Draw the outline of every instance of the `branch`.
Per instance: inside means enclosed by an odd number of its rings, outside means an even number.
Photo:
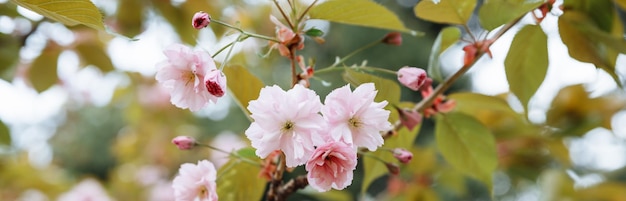
[[[277,194],[275,200],[278,201],[284,201],[291,194],[300,189],[302,189],[306,187],[309,183],[307,178],[306,175],[301,175],[297,177],[292,179],[284,185],[280,187],[277,191]]]

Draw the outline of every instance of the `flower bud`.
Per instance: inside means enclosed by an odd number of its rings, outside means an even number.
[[[194,15],[192,21],[192,26],[196,29],[200,29],[204,28],[209,25],[211,19],[209,14],[205,12],[201,11],[194,13]]]
[[[400,46],[402,43],[402,38],[401,33],[397,32],[391,32],[386,35],[385,36],[382,40],[383,43],[391,45]]]
[[[399,82],[405,86],[415,91],[419,90],[421,87],[426,81],[428,77],[427,77],[426,71],[422,69],[414,67],[408,67],[406,66],[399,69],[397,73]]]
[[[400,116],[400,120],[401,124],[410,130],[411,130],[421,123],[422,119],[422,115],[418,112],[413,110],[409,110],[398,108],[397,109],[397,110]]]
[[[393,163],[385,163],[386,166],[389,172],[393,175],[398,175],[400,173],[400,169],[399,166]]]
[[[393,156],[397,159],[402,163],[406,164],[410,162],[413,156],[413,154],[407,150],[402,148],[397,148],[393,150]]]
[[[221,97],[224,95],[227,88],[226,83],[226,76],[219,70],[212,70],[205,75],[204,81],[207,89],[210,94],[216,97]]]
[[[172,143],[176,145],[180,150],[189,150],[193,148],[196,144],[196,142],[194,138],[187,136],[178,136],[173,139],[172,138]]]

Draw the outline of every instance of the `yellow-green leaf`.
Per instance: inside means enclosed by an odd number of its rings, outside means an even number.
[[[622,10],[626,10],[626,0],[615,0],[615,3],[619,6],[620,6]]]
[[[601,68],[611,75],[617,84],[621,86],[621,82],[615,70],[615,64],[617,56],[617,52],[625,52],[626,41],[618,36],[624,33],[619,23],[615,23],[614,30],[610,32],[605,32],[586,15],[582,12],[576,11],[568,11],[559,17],[558,24],[562,42],[568,47],[568,51],[571,57],[582,62],[586,62],[594,64],[597,68]]]
[[[57,71],[58,59],[62,49],[55,42],[49,41],[47,46],[42,50],[41,55],[32,62],[30,67],[28,71],[28,76],[33,87],[38,93],[44,91],[56,83],[57,83],[58,79]]]
[[[434,0],[421,0],[414,8],[414,12],[417,17],[430,21],[438,23],[461,24],[466,24],[471,17],[474,9],[477,3],[477,0],[440,0],[437,4]]]
[[[312,19],[321,19],[333,22],[384,29],[393,30],[410,33],[414,35],[418,33],[405,27],[398,17],[392,12],[383,6],[369,0],[329,0],[313,7],[309,13]]]
[[[86,65],[93,65],[99,68],[103,72],[109,72],[115,69],[111,60],[108,55],[104,49],[104,45],[98,41],[89,41],[87,42],[81,43],[76,46],[75,49],[82,60]]]
[[[223,71],[227,77],[227,85],[231,94],[235,99],[239,106],[245,109],[250,114],[247,108],[249,101],[257,99],[261,89],[265,86],[262,81],[248,71],[245,67],[237,65],[232,65],[234,66],[229,66],[223,69]]]
[[[231,158],[230,161],[223,165],[217,172],[217,192],[220,200],[231,200],[235,201],[244,200],[260,200],[265,190],[266,180],[257,176],[260,170],[260,166],[248,163],[236,158]],[[247,159],[260,162],[260,159],[255,154],[253,148],[245,148],[237,151],[236,154]]]
[[[0,78],[3,79],[9,80],[13,78],[12,73],[16,67],[17,62],[19,58],[20,43],[17,38],[11,35],[0,33],[0,43],[2,46],[0,49]]]
[[[11,140],[10,131],[8,127],[1,121],[0,122],[0,145],[11,145]]]
[[[461,36],[461,32],[459,28],[450,26],[445,28],[441,30],[433,45],[430,55],[429,59],[428,70],[430,77],[437,81],[442,81],[444,78],[441,72],[440,59],[440,55],[449,47],[454,44],[459,40]]]
[[[364,83],[374,83],[376,90],[378,91],[375,100],[378,102],[387,100],[390,106],[397,103],[400,101],[400,88],[397,82],[370,74],[366,73],[358,72],[347,67],[343,75],[344,80],[349,83],[356,87]]]
[[[87,0],[57,1],[53,0],[12,0],[14,3],[31,10],[44,16],[69,26],[72,26],[80,24],[99,30],[105,30],[102,13],[98,9],[91,1]]]
[[[496,168],[498,162],[496,153],[495,138],[487,128],[478,121],[472,117],[458,112],[451,112],[447,114],[437,115],[435,129],[435,135],[438,148],[446,161],[459,171],[474,178],[483,183],[491,190],[492,186],[492,174]]]
[[[531,98],[535,93],[545,78],[548,67],[547,35],[543,31],[539,25],[528,25],[518,32],[513,40],[505,61],[505,69],[511,92],[515,94],[521,102],[523,106],[527,109],[528,103]]]
[[[144,1],[132,0],[119,0],[118,5],[116,19],[118,30],[122,35],[132,38],[139,34],[143,31],[143,20],[144,8],[147,6],[143,4]]]
[[[502,25],[522,16],[528,12],[536,8],[545,2],[542,0],[486,0],[481,7],[479,11],[478,15],[480,22],[484,28],[488,30],[492,30]]]

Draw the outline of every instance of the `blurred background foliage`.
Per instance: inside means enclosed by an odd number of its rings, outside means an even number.
[[[240,0],[99,0],[94,2],[104,15],[104,22],[110,31],[127,37],[116,36],[80,25],[67,27],[46,18],[36,17],[8,1],[0,1],[0,77],[6,85],[20,86],[38,98],[57,91],[66,96],[52,113],[39,121],[17,121],[9,118],[15,114],[3,114],[0,125],[0,200],[56,200],[83,181],[96,180],[111,198],[118,200],[172,200],[169,185],[180,164],[208,158],[218,164],[224,164],[227,157],[207,150],[179,151],[169,141],[178,134],[192,136],[202,142],[211,143],[228,150],[240,148],[248,143],[243,134],[250,122],[242,111],[231,99],[221,99],[219,104],[197,113],[179,109],[170,104],[168,94],[154,82],[154,60],[150,65],[116,60],[112,53],[120,50],[111,45],[115,40],[139,44],[151,34],[156,36],[158,45],[146,48],[163,47],[169,43],[180,42],[203,49],[217,48],[204,46],[216,43],[235,33],[221,26],[210,26],[210,30],[196,31],[190,24],[193,14],[201,10],[211,14],[212,18],[239,25],[247,31],[273,36],[275,26],[268,20],[270,13],[278,16],[270,1]],[[626,166],[608,170],[594,168],[593,161],[586,163],[573,163],[572,156],[577,155],[570,149],[573,142],[598,129],[611,131],[613,126],[626,123],[614,121],[613,115],[623,110],[625,105],[623,95],[607,94],[595,95],[580,84],[562,88],[552,101],[543,123],[530,123],[527,114],[522,114],[508,93],[491,96],[455,91],[472,91],[471,82],[464,78],[456,83],[448,93],[458,103],[454,112],[473,117],[489,129],[497,142],[498,167],[494,175],[492,192],[479,181],[466,176],[446,163],[436,149],[433,120],[424,120],[414,142],[403,142],[399,137],[389,144],[408,143],[415,159],[403,166],[398,176],[367,177],[363,171],[365,163],[361,159],[353,183],[346,191],[333,191],[321,194],[305,189],[292,196],[291,200],[538,200],[624,200],[626,189]],[[413,10],[418,0],[379,0],[378,3],[393,11],[409,29],[424,32],[423,37],[404,34],[402,46],[377,45],[345,61],[346,65],[361,64],[395,70],[403,66],[428,67],[430,51],[442,26],[416,18]],[[383,37],[389,31],[341,24],[318,22],[317,26],[323,26],[325,43],[319,45],[309,38],[305,40],[304,60],[315,59],[316,69],[332,65],[336,59]],[[276,83],[284,88],[290,84],[289,61],[274,52],[264,58],[268,49],[267,42],[252,40],[227,63],[234,76],[239,74],[236,67],[245,68],[267,85]],[[322,98],[333,89],[346,84],[342,72],[318,74],[323,81],[312,79],[311,84]],[[66,75],[61,57],[68,52],[73,53],[78,60],[76,72],[90,72],[97,77],[76,83],[80,73]],[[417,103],[422,96],[403,87],[400,101]],[[626,133],[614,133],[618,145],[625,146]],[[262,179],[247,175],[233,178],[242,182],[258,181]],[[0,95],[0,104],[10,104],[9,97],[19,95],[6,93]],[[626,149],[616,149],[622,152],[612,154],[622,162],[626,156]],[[131,58],[154,57],[138,50]],[[368,189],[361,189],[365,178],[373,182]],[[305,173],[303,168],[298,168],[287,177]],[[112,90],[97,82],[114,82]],[[462,58],[458,55],[444,59],[461,62]],[[101,98],[98,94],[111,91],[110,97]],[[478,31],[477,23],[473,20],[470,27]],[[30,104],[51,105],[45,102],[26,102]],[[584,149],[602,149],[591,144]],[[135,70],[120,65],[137,65]],[[623,6],[617,14],[624,18]],[[380,75],[394,81],[394,76]],[[23,111],[5,109],[7,113]],[[394,110],[392,119],[399,118]],[[462,47],[453,45],[457,52]],[[614,1],[622,6],[624,1]],[[405,135],[412,132],[400,131]]]

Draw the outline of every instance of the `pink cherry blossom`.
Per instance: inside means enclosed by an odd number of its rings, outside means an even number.
[[[107,194],[105,189],[101,186],[99,182],[93,179],[85,179],[80,182],[69,191],[60,195],[57,199],[59,201],[81,201],[85,200],[100,201],[113,201]]]
[[[216,190],[216,171],[214,165],[210,162],[206,160],[198,161],[197,165],[188,163],[182,164],[179,170],[179,175],[174,178],[172,185],[176,201],[193,201],[197,200],[206,201],[218,201],[218,196]]]
[[[276,35],[279,43],[270,40],[270,47],[278,49],[281,56],[290,57],[290,52],[289,47],[292,45],[296,45],[296,50],[300,50],[304,48],[304,42],[303,44],[304,39],[301,35],[294,33],[290,27],[288,27],[282,23],[274,16],[270,15],[270,19],[276,26]]]
[[[426,72],[422,69],[414,67],[409,67],[405,66],[398,70],[397,75],[397,77],[400,83],[409,88],[415,91],[419,90],[425,82],[427,78],[427,76]]]
[[[349,85],[333,90],[326,98],[321,111],[328,124],[330,136],[336,141],[340,140],[357,147],[367,147],[371,152],[375,150],[384,143],[380,131],[389,131],[392,127],[388,120],[390,111],[383,109],[387,104],[387,101],[378,102],[374,102],[374,98],[377,93],[373,83],[367,83],[359,86],[352,92]]]
[[[330,141],[325,144],[317,148],[307,163],[305,168],[308,172],[307,177],[310,185],[315,189],[321,192],[327,191],[333,188],[339,190],[341,190],[348,186],[352,183],[353,175],[353,171],[356,167],[357,161],[356,149],[340,141],[336,142],[334,141]]]
[[[210,94],[216,97],[222,97],[225,93],[227,89],[226,82],[227,82],[226,77],[220,70],[210,70],[212,71],[208,72],[204,79],[205,85],[207,89]]]
[[[156,64],[159,69],[156,75],[156,80],[169,90],[171,95],[170,101],[176,106],[184,109],[188,108],[192,111],[196,111],[207,105],[209,101],[216,102],[218,97],[211,95],[203,82],[206,74],[216,69],[215,62],[207,52],[195,51],[186,46],[178,44],[173,44],[164,50],[167,60]]]
[[[173,138],[171,142],[177,146],[179,150],[189,150],[193,148],[196,144],[196,142],[194,138],[187,136],[178,136],[174,138]]]
[[[286,164],[289,168],[304,164],[309,158],[314,150],[314,146],[323,143],[320,133],[323,131],[325,124],[323,117],[319,114],[320,109],[322,105],[319,97],[315,92],[300,85],[295,85],[292,89],[285,91],[275,85],[262,88],[260,94],[257,100],[250,101],[248,108],[254,121],[245,132],[246,136],[251,140],[252,147],[256,148],[256,154],[263,159],[275,150],[279,150],[283,151],[286,157]]]

